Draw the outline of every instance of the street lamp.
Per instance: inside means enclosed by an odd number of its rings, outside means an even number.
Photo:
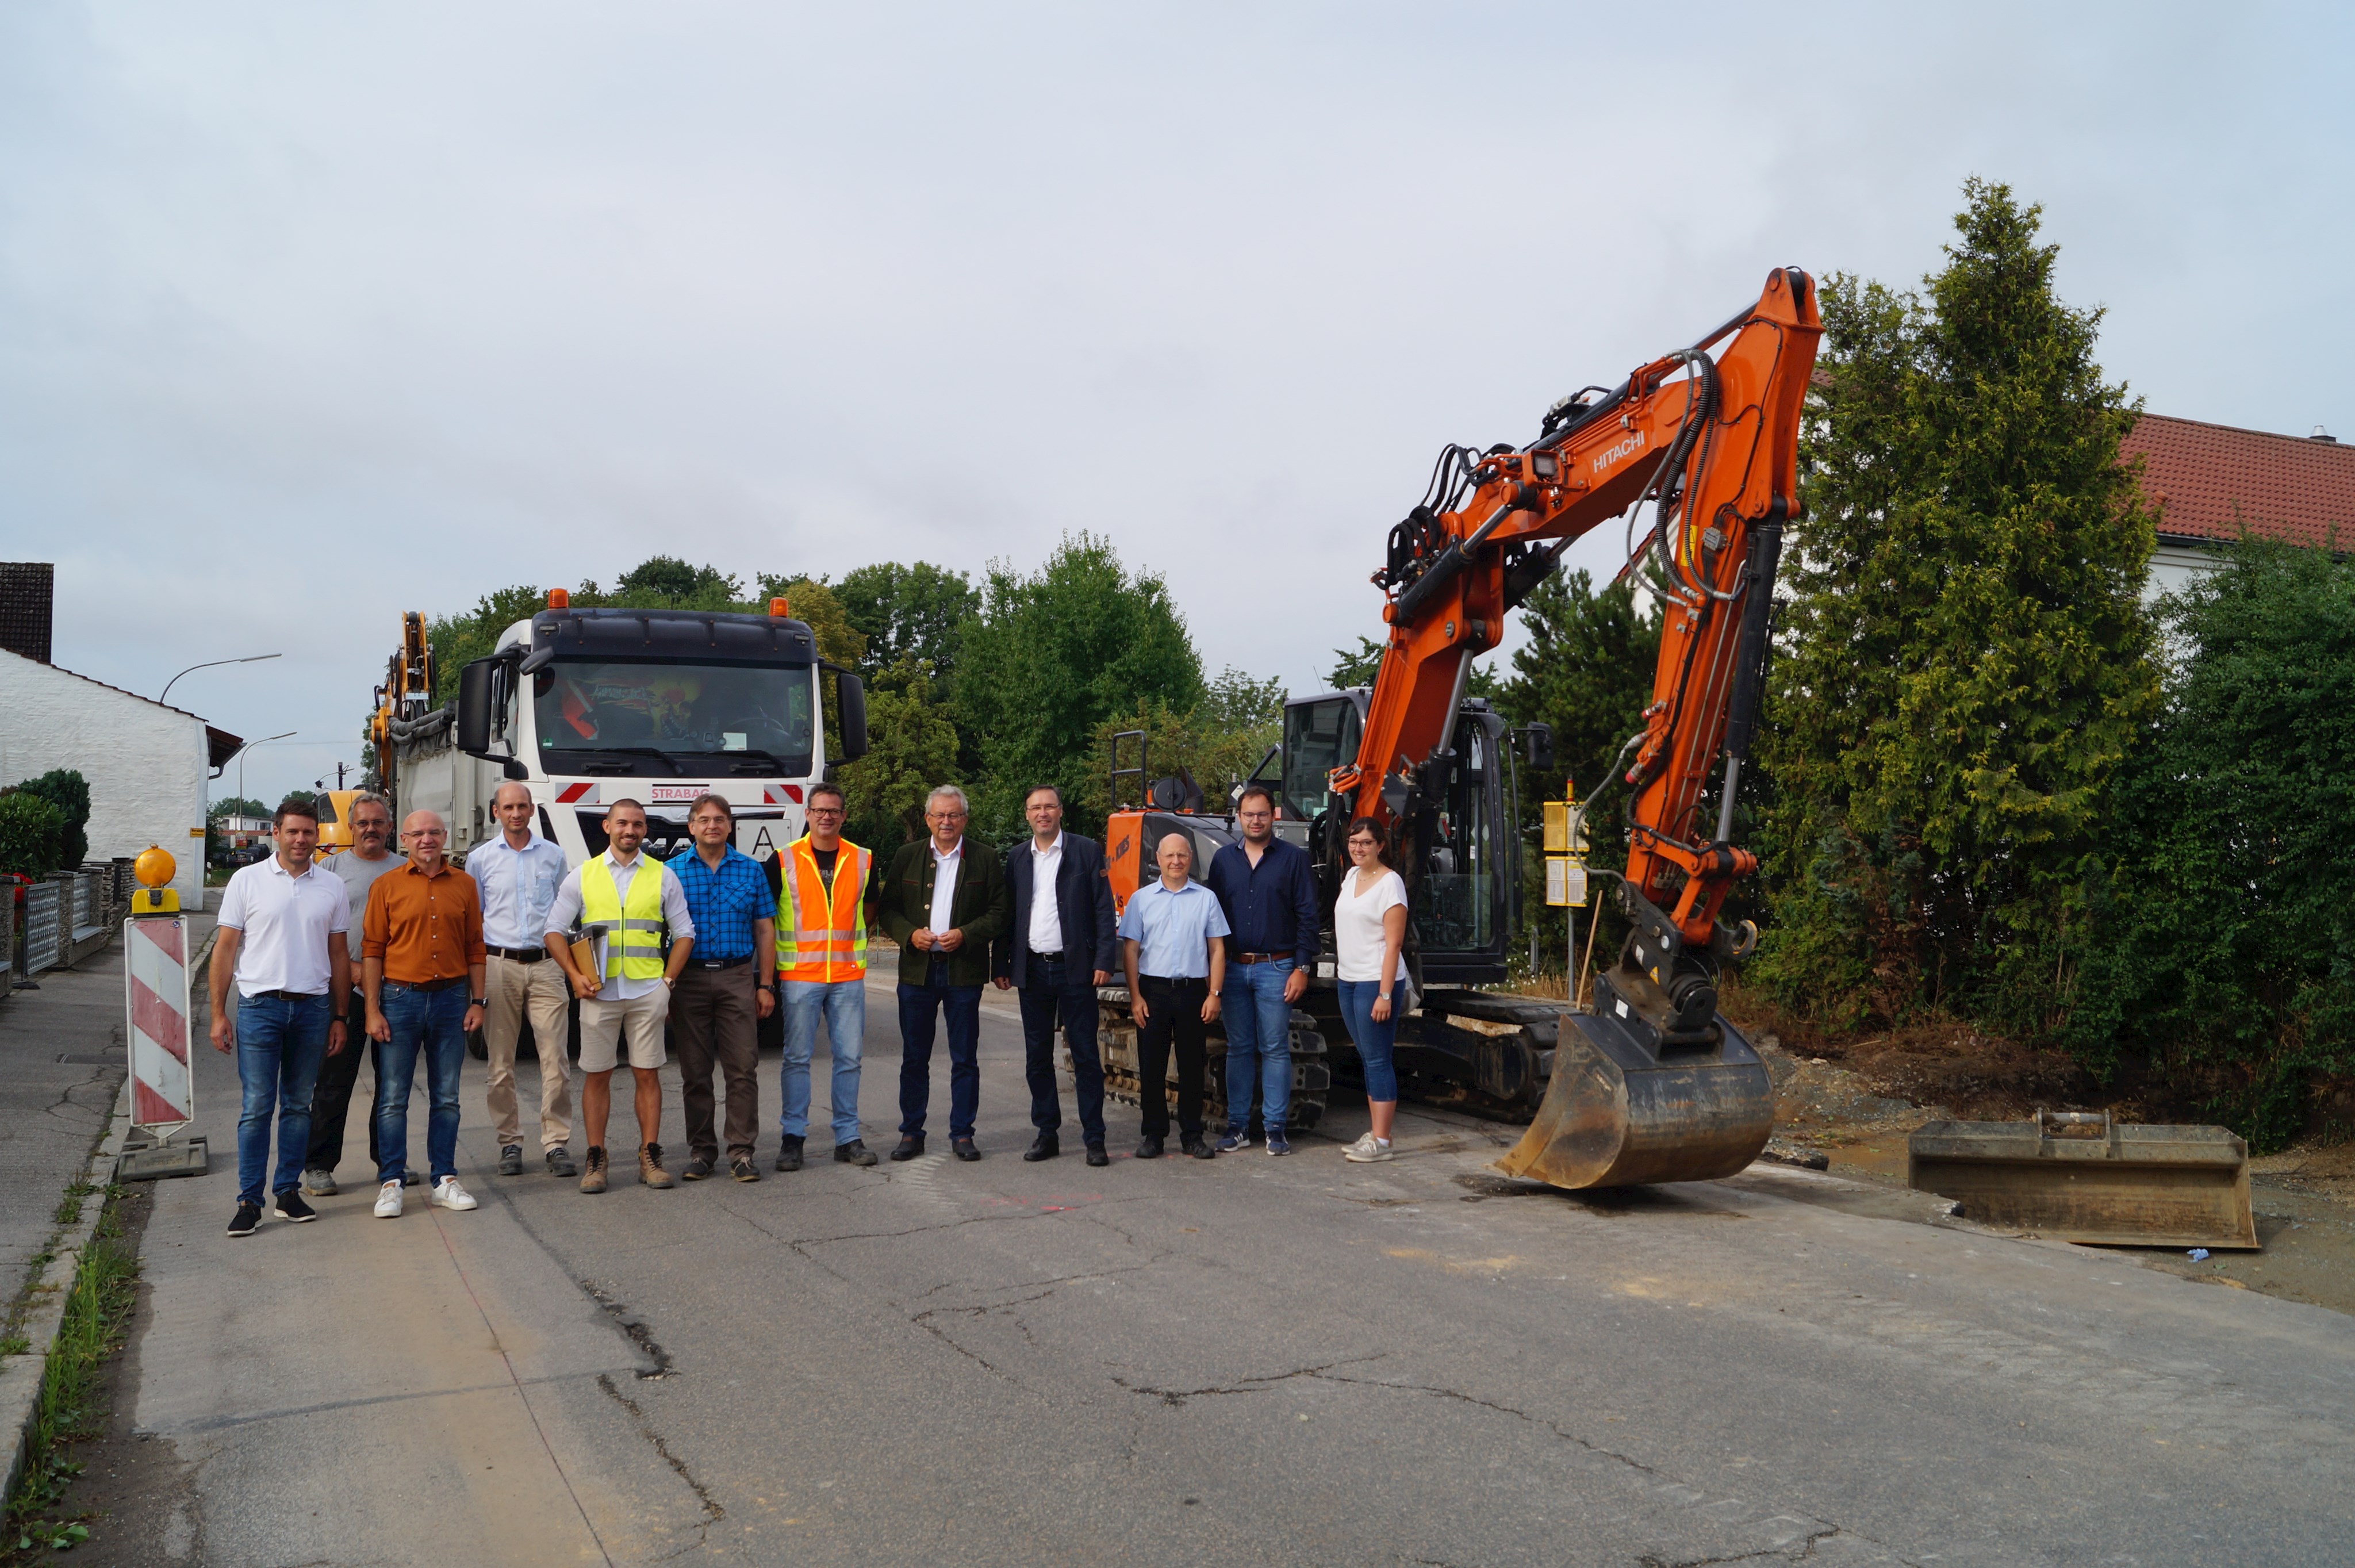
[[[294,736],[298,732],[290,731],[249,742],[240,748],[238,758],[240,772],[238,795],[243,801],[243,770],[246,752],[259,746]],[[241,661],[221,661],[226,662],[245,662]]]
[[[170,679],[158,700],[159,704],[166,700],[172,687],[181,677],[198,669],[233,664],[257,662],[283,656],[277,653],[266,655],[205,662],[183,670]]]

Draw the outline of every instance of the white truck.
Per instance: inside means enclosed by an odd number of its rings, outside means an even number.
[[[738,848],[761,860],[802,833],[806,791],[833,767],[867,751],[865,700],[860,677],[821,658],[809,626],[790,618],[785,600],[772,600],[770,614],[572,607],[558,589],[546,608],[507,628],[491,655],[463,667],[455,702],[427,709],[432,684],[421,616],[409,616],[403,652],[395,654],[375,726],[380,773],[399,815],[431,807],[449,820],[453,857],[496,835],[494,792],[508,780],[524,784],[536,804],[539,830],[576,865],[605,849],[604,807],[622,797],[640,801],[648,816],[647,850],[663,859],[687,849],[687,805],[705,792],[719,795],[734,806]],[[826,733],[824,682],[833,677],[841,733]]]

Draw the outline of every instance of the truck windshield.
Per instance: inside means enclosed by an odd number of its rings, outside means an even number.
[[[755,753],[745,760],[762,772],[798,776],[809,773],[814,752],[814,683],[809,665],[759,666],[559,660],[532,673],[532,692],[543,770],[550,773],[579,771],[606,756],[620,759],[654,751],[707,766],[732,752]]]

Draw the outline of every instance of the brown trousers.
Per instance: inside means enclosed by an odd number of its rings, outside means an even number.
[[[759,1107],[756,1072],[758,1044],[754,965],[747,964],[726,969],[704,969],[690,964],[679,976],[672,993],[669,1016],[681,1082],[688,1153],[718,1165],[719,1150],[715,1132],[714,1066],[725,1075],[727,1105],[726,1144],[728,1155],[751,1157],[758,1128]]]

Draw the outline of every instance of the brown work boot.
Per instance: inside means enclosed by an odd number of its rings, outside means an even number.
[[[606,1150],[601,1147],[592,1146],[587,1149],[585,1158],[586,1168],[580,1179],[579,1190],[584,1193],[602,1193],[607,1190],[608,1178]]]
[[[641,1147],[639,1163],[641,1182],[650,1188],[667,1189],[676,1186],[674,1179],[664,1169],[660,1144],[649,1142]]]

